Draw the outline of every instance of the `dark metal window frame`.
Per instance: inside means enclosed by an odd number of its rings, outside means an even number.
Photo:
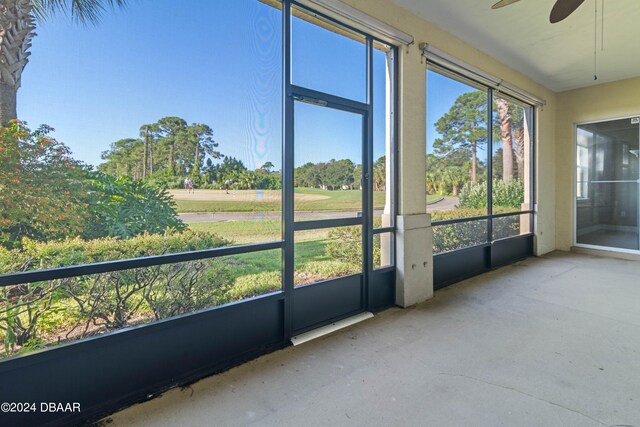
[[[0,422],[9,425],[71,425],[99,419],[119,409],[150,398],[169,388],[189,384],[206,376],[220,372],[243,362],[289,345],[293,331],[293,318],[302,311],[312,311],[321,305],[318,300],[331,298],[318,317],[307,316],[307,323],[297,326],[297,332],[330,321],[326,317],[336,316],[335,320],[355,313],[347,313],[355,299],[369,311],[378,311],[393,305],[395,301],[395,266],[372,269],[373,235],[388,232],[395,236],[395,218],[397,202],[397,113],[392,116],[392,158],[387,160],[393,182],[389,183],[392,194],[391,226],[373,229],[373,202],[368,190],[364,217],[310,223],[293,221],[293,122],[286,119],[287,110],[291,111],[293,100],[286,91],[291,75],[290,26],[292,1],[284,0],[282,4],[283,54],[283,140],[282,149],[283,163],[282,238],[277,241],[98,263],[24,272],[0,276],[0,287],[48,280],[271,250],[281,250],[282,288],[271,293],[145,324],[127,327],[102,335],[77,340],[21,355],[0,360],[0,401],[29,402],[81,402],[82,413],[45,412],[0,414]],[[363,262],[368,268],[361,274],[297,288],[294,296],[293,269],[293,234],[295,229],[342,226],[363,223],[363,239],[370,249]],[[397,111],[398,64],[394,59],[391,84],[393,111]],[[377,41],[391,47],[393,58],[397,58],[397,46],[368,36],[368,63],[372,61],[372,44]],[[365,124],[367,130],[371,129],[373,117],[370,113]],[[370,159],[362,167],[371,170]],[[373,88],[370,77],[366,87]]]
[[[487,215],[435,221],[432,222],[432,227],[459,223],[470,222],[476,220],[487,220],[487,243],[475,246],[482,247],[488,245],[494,241],[493,236],[493,219],[498,218],[530,214],[530,232],[520,236],[530,236],[535,234],[534,228],[535,200],[535,161],[537,110],[536,106],[510,95],[503,95],[529,108],[525,111],[530,111],[531,126],[530,131],[531,136],[530,147],[530,182],[529,189],[530,199],[529,203],[530,209],[497,214],[493,212],[493,186],[492,179],[487,179]],[[487,144],[487,177],[492,177],[493,159],[493,111],[494,89],[485,85],[472,77],[438,64],[433,64],[427,60],[427,70],[430,65],[435,69],[429,70],[443,76],[457,81],[461,83],[485,89],[487,93],[487,133],[488,137]]]
[[[282,240],[277,241],[224,247],[193,251],[61,267],[0,275],[0,287],[5,287],[51,280],[156,266],[278,249],[282,249],[282,289],[276,292],[284,295],[285,307],[285,339],[291,338],[291,329],[287,326],[291,317],[291,297],[294,287],[293,231],[354,225],[364,225],[363,243],[366,242],[365,277],[372,271],[373,234],[395,233],[395,218],[397,203],[397,114],[392,118],[392,149],[388,167],[392,168],[391,197],[391,226],[373,229],[373,201],[370,195],[371,181],[367,179],[363,195],[366,217],[295,222],[293,200],[293,131],[292,108],[296,97],[320,98],[329,102],[327,106],[364,115],[368,139],[363,145],[365,157],[370,160],[363,165],[363,177],[372,169],[372,155],[369,151],[373,146],[373,57],[373,43],[377,42],[390,46],[393,58],[397,57],[397,47],[313,10],[292,0],[282,0],[282,7],[283,71],[283,141],[282,148],[283,162],[282,191]],[[367,102],[364,103],[293,85],[291,81],[291,9],[293,5],[340,27],[359,34],[366,38],[367,48]],[[397,94],[398,64],[394,59],[391,85],[393,111],[397,111]],[[395,253],[392,239],[392,265],[374,270],[381,273],[392,271],[395,265]],[[213,310],[241,303],[245,300],[206,309]],[[27,354],[0,361],[1,363],[30,356]],[[67,345],[71,345],[91,338],[75,340]],[[171,318],[161,320],[171,322]],[[127,328],[118,332],[127,332]],[[186,314],[179,317],[193,315]]]
[[[324,107],[361,115],[363,119],[362,164],[362,196],[363,216],[355,218],[344,218],[309,221],[296,221],[294,209],[284,211],[283,239],[285,243],[285,256],[291,257],[291,261],[284,266],[285,306],[293,298],[295,266],[293,262],[295,239],[295,231],[356,225],[362,225],[363,266],[361,275],[365,284],[372,284],[373,274],[383,274],[395,270],[395,217],[397,202],[397,114],[393,114],[391,122],[391,158],[387,160],[392,182],[388,183],[391,193],[391,222],[389,227],[373,228],[373,187],[371,178],[373,169],[374,85],[373,49],[376,42],[389,46],[391,54],[391,93],[392,111],[397,111],[397,80],[398,76],[397,47],[307,7],[293,0],[285,0],[283,18],[283,51],[290,53],[292,48],[291,40],[292,32],[292,6],[344,31],[350,32],[363,38],[366,45],[366,103],[293,84],[291,54],[287,55],[284,66],[284,108],[285,148],[283,152],[283,164],[294,164],[294,128],[295,124],[294,107],[296,102],[305,102]],[[374,234],[391,233],[391,265],[375,269],[373,264]],[[290,175],[285,174],[283,186],[286,189],[282,196],[293,206],[294,179],[292,166]],[[373,296],[368,287],[363,285],[363,299],[367,310],[374,310]],[[292,309],[287,309],[285,326],[288,334],[294,333]]]

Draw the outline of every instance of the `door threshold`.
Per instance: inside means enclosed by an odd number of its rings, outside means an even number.
[[[295,346],[305,343],[314,339],[318,338],[368,319],[374,317],[373,313],[369,312],[364,312],[356,315],[318,328],[298,335],[291,338],[291,343]]]

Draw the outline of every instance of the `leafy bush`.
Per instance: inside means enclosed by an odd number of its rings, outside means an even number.
[[[53,130],[45,125],[32,132],[23,122],[13,121],[6,127],[0,126],[0,245],[10,249],[19,246],[22,237],[41,240],[61,239],[67,236],[81,235],[86,222],[87,192],[83,185],[84,170],[81,164],[73,159],[69,149],[47,135]]]
[[[87,239],[112,236],[124,238],[135,236],[144,233],[162,233],[170,229],[181,231],[187,228],[178,217],[173,198],[164,190],[142,181],[132,181],[126,178],[117,179],[111,176],[98,172],[90,172],[88,176],[90,195],[87,208],[90,221],[81,236]]]
[[[493,188],[493,204],[496,206],[516,208],[516,210],[520,210],[525,198],[524,197],[525,190],[523,181],[517,180],[513,180],[505,182],[500,180],[501,181],[494,181]]]
[[[446,211],[438,211],[430,213],[432,222],[436,221],[440,221],[453,219],[464,218],[470,218],[487,215],[487,207],[483,208],[476,208],[472,209],[468,208],[462,209],[457,209]]]
[[[347,227],[340,227],[331,229],[328,233],[328,240],[325,246],[325,251],[328,256],[335,260],[350,264],[356,266],[362,266],[362,227],[358,226],[351,226]]]
[[[454,224],[438,225],[433,227],[433,253],[436,254],[451,251],[481,244],[487,242],[487,220],[477,220],[473,221]]]
[[[233,282],[229,268],[221,259],[209,259],[61,279],[10,287],[0,288],[0,333],[7,353],[59,339],[85,336],[127,326],[154,318],[159,319],[194,311],[230,301],[227,294]],[[45,243],[23,239],[23,249],[8,250],[0,247],[0,268],[3,273],[65,266],[205,249],[228,245],[229,242],[209,233],[187,231],[182,233],[159,235],[144,234],[130,239],[107,238],[84,241],[79,238]]]
[[[328,234],[328,240],[325,246],[325,251],[327,255],[337,261],[356,267],[356,271],[361,271],[363,259],[362,240],[362,227],[358,226],[350,226],[346,227],[339,227],[331,229]],[[373,255],[374,265],[380,265],[380,260],[381,256],[379,244],[375,244],[375,238],[379,239],[379,235],[374,236]]]
[[[501,180],[493,181],[493,206],[510,207],[519,210],[524,202],[524,184],[518,180],[513,180],[505,182]],[[459,207],[465,209],[471,209],[487,207],[487,185],[483,182],[479,182],[475,184],[466,183],[463,187],[460,193],[460,198]]]
[[[459,195],[459,202],[458,207],[462,209],[478,209],[483,207],[487,207],[488,196],[486,183],[480,182],[474,184],[468,182],[463,185]]]
[[[434,224],[433,229],[433,248],[434,254],[441,253],[485,243],[487,242],[487,220],[472,220],[470,221],[453,224],[439,225]],[[496,239],[520,234],[520,216],[517,215],[513,217],[500,218],[493,221],[493,238]],[[462,218],[470,218],[482,216],[487,216],[487,208],[479,208],[477,209],[458,209],[449,211],[433,212],[431,215],[432,222],[439,221]],[[494,213],[503,213],[515,211],[513,207],[496,206],[493,210]]]
[[[85,241],[79,238],[69,239],[62,241],[40,242],[23,239],[22,250],[6,251],[7,256],[14,258],[13,265],[22,265],[21,271],[37,269],[42,269],[134,258],[206,249],[229,245],[231,243],[211,233],[188,230],[181,233],[151,234],[146,233],[129,239],[119,239],[110,237]]]
[[[0,127],[0,246],[10,249],[19,248],[23,238],[39,241],[63,240],[70,237],[89,239],[108,236],[126,238],[143,233],[163,233],[169,229],[180,231],[186,228],[177,215],[173,200],[165,191],[147,183],[114,178],[109,175],[94,171],[72,158],[69,149],[47,135],[53,130],[45,125],[32,132],[23,122],[13,121],[8,127]]]
[[[163,170],[156,172],[152,175],[144,180],[148,185],[156,188],[163,189],[182,189],[184,185],[184,177],[167,176],[166,170]]]

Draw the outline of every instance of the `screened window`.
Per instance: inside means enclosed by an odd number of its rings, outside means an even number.
[[[259,1],[208,2],[186,1],[131,2],[123,11],[109,11],[94,29],[74,25],[60,13],[39,27],[18,99],[22,122],[2,129],[0,153],[0,275],[82,265],[97,274],[55,275],[29,283],[0,287],[0,354],[7,356],[245,299],[282,290],[281,220],[282,204],[282,14],[279,4],[269,5]],[[103,272],[95,263],[133,259],[124,270]],[[170,262],[156,258],[159,265],[141,267],[145,258],[197,253]],[[240,245],[268,243],[248,253],[226,249]]]
[[[532,188],[533,108],[529,105],[488,88],[455,73],[430,65],[427,71],[427,111],[426,172],[427,212],[431,213],[433,226],[435,254],[486,244],[496,240],[531,233]]]

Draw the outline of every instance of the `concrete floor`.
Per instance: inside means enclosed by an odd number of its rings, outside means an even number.
[[[410,309],[390,309],[363,323],[308,343],[273,353],[182,390],[176,389],[144,404],[136,405],[110,417],[113,426],[346,426],[585,426],[640,425],[640,262],[602,258],[558,252],[541,258],[533,258],[466,281],[436,293],[434,300]]]

